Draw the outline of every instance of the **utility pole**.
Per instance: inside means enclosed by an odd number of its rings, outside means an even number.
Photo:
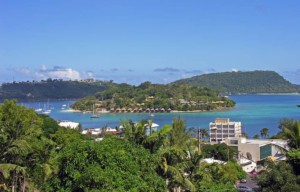
[[[198,128],[198,152],[199,156],[201,152],[201,130],[202,129]]]

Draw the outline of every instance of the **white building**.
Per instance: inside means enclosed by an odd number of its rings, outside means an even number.
[[[246,172],[250,172],[254,169],[256,168],[256,163],[267,158],[270,158],[275,161],[284,160],[285,156],[282,152],[282,147],[286,150],[288,150],[287,144],[287,140],[273,139],[248,139],[240,137],[236,138],[226,138],[225,141],[226,144],[235,148],[238,152],[238,157],[237,157],[240,164]]]
[[[230,122],[230,119],[228,118],[216,118],[214,122],[212,122],[209,124],[210,132],[210,142],[214,143],[215,142],[220,142],[225,140],[226,138],[231,137],[241,137],[242,135],[242,129],[241,122]]]
[[[58,124],[59,126],[72,129],[78,129],[80,124],[76,122],[68,121],[59,121]]]

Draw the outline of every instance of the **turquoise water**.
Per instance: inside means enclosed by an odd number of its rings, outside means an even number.
[[[233,95],[229,97],[237,103],[235,108],[231,110],[215,112],[185,113],[156,113],[154,117],[150,117],[148,113],[132,114],[134,113],[116,114],[101,114],[100,118],[96,119],[91,119],[89,114],[61,112],[61,106],[64,104],[69,105],[75,101],[50,101],[49,104],[53,109],[49,116],[57,120],[68,120],[82,123],[82,128],[91,128],[107,126],[114,127],[120,124],[120,119],[131,119],[134,121],[139,121],[143,119],[147,119],[152,118],[154,122],[162,126],[166,124],[171,124],[173,118],[178,117],[185,119],[187,127],[199,127],[208,129],[209,123],[216,118],[229,118],[233,121],[242,121],[243,130],[251,137],[255,134],[259,134],[261,129],[265,127],[269,129],[271,135],[278,133],[278,124],[281,119],[286,118],[292,118],[300,120],[300,107],[295,106],[300,104],[300,94],[296,95]],[[40,103],[29,103],[21,103],[27,107],[38,108],[39,106],[46,106],[48,102]]]

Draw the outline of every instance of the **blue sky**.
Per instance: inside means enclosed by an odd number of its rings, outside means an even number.
[[[300,0],[250,0],[246,1],[236,0],[197,0],[193,1],[171,0],[108,0],[53,0],[31,1],[0,0],[0,82],[6,82],[30,80],[39,80],[49,78],[78,79],[91,78],[136,84],[146,81],[157,83],[166,83],[179,79],[207,73],[237,70],[241,71],[264,70],[274,70],[293,83],[300,84]]]

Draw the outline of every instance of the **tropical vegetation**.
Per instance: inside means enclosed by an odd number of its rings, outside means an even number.
[[[145,82],[137,86],[133,86],[126,84],[120,84],[112,86],[105,90],[98,92],[92,96],[86,97],[75,102],[71,107],[82,111],[87,110],[91,111],[94,106],[99,110],[104,110],[114,112],[164,112],[172,110],[186,111],[203,110],[211,110],[229,108],[233,107],[236,104],[231,100],[225,97],[219,96],[218,92],[212,90],[204,87],[195,87],[187,85],[166,85],[152,84],[149,82]]]
[[[283,139],[288,139],[288,146],[290,150],[285,152],[287,157],[287,161],[274,162],[270,160],[267,163],[267,167],[266,171],[259,176],[256,180],[259,187],[259,191],[265,192],[290,191],[300,191],[300,121],[292,119],[282,119],[279,126],[280,132],[275,136],[270,138]]]
[[[174,120],[172,125],[167,125],[157,131],[151,130],[151,121],[147,120],[135,123],[129,120],[122,121],[123,134],[121,138],[111,135],[106,135],[102,141],[97,142],[88,136],[84,136],[78,131],[59,127],[56,121],[46,116],[36,114],[33,110],[17,105],[16,100],[5,101],[0,107],[0,190],[9,191],[235,191],[234,184],[237,179],[244,178],[245,174],[233,159],[224,164],[207,164],[201,160],[210,153],[203,147],[200,154],[197,145],[197,141],[190,136],[190,131],[186,128],[184,120],[178,118]],[[235,154],[229,153],[230,159]]]

